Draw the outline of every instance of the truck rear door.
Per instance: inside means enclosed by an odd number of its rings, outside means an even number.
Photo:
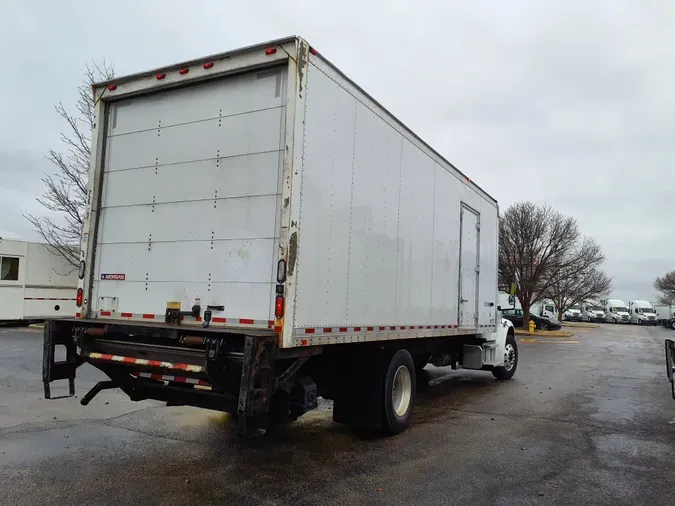
[[[213,323],[267,326],[273,318],[273,275],[279,231],[280,189],[284,139],[286,67],[282,66],[110,103],[107,110],[101,208],[97,234],[90,317],[140,320],[163,320],[168,305],[186,310],[197,303],[214,307]]]

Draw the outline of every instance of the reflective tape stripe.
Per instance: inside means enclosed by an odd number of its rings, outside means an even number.
[[[243,318],[229,318],[216,316],[211,319],[210,325],[218,326],[237,327],[250,325],[267,328],[274,328],[275,320],[259,320]],[[165,314],[136,313],[111,311],[104,310],[98,310],[98,318],[104,318],[132,320],[151,320],[165,322]],[[200,323],[204,321],[202,316],[196,318],[181,316],[181,320],[187,324],[193,323]]]
[[[164,381],[197,385],[204,387],[208,387],[209,389],[213,386],[211,384],[205,381],[199,379],[175,376],[165,375],[153,373],[137,372],[133,372],[132,375],[136,377],[151,379],[159,381]]]
[[[196,372],[194,373],[204,372],[204,368],[200,366],[180,363],[176,364],[160,361],[135,358],[115,355],[104,354],[96,352],[94,352],[87,354],[85,353],[90,359],[97,360],[123,363],[170,369],[181,370],[188,372]]]

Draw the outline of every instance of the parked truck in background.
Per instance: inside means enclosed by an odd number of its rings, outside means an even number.
[[[49,321],[45,328],[44,386],[49,399],[51,381],[68,378],[72,395],[77,365],[87,361],[108,375],[80,400],[85,406],[102,389],[119,388],[133,400],[156,399],[171,405],[197,406],[234,413],[241,434],[293,420],[317,406],[317,396],[333,400],[334,421],[396,434],[408,426],[415,401],[416,372],[427,364],[491,371],[498,379],[509,379],[517,368],[518,350],[512,325],[500,317],[497,297],[498,205],[494,199],[406,127],[302,39],[292,37],[116,79],[94,86],[96,125],[93,136],[88,217],[82,239],[76,319]],[[66,346],[66,361],[54,361],[56,345]]]
[[[581,306],[582,312],[582,320],[590,322],[605,322],[605,312],[603,306],[597,301],[590,300],[588,301],[584,301]]]
[[[553,301],[546,299],[544,299],[533,303],[530,309],[530,312],[539,316],[544,316],[555,320],[556,322],[558,319],[558,312],[556,307]]]
[[[630,323],[641,325],[657,325],[658,322],[656,313],[650,302],[643,300],[631,300],[629,303],[629,319]]]
[[[675,306],[663,305],[655,305],[654,308],[656,314],[657,324],[670,329],[675,330]]]
[[[0,238],[0,322],[20,322],[28,324],[32,321],[40,321],[47,318],[74,317],[76,312],[75,296],[78,284],[77,270],[61,256],[52,251],[44,244],[19,240]]]
[[[573,321],[582,322],[582,313],[581,306],[577,304],[572,306],[566,310],[563,314],[563,319],[566,321]]]
[[[609,323],[629,323],[629,314],[628,309],[626,305],[622,300],[618,299],[609,299],[605,305],[605,321]]]

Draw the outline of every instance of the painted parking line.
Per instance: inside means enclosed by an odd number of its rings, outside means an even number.
[[[530,338],[532,339],[520,339],[519,342],[522,343],[538,343],[561,344],[579,344],[579,340],[564,340],[564,341],[559,339],[553,340],[540,340],[534,339]]]

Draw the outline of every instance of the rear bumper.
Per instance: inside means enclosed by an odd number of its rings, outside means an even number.
[[[106,374],[110,379],[103,388],[119,388],[135,401],[153,399],[165,402],[169,405],[186,405],[228,412],[237,414],[241,432],[246,433],[248,421],[256,420],[256,426],[264,426],[274,383],[274,364],[277,348],[277,334],[262,331],[238,332],[221,329],[216,330],[187,328],[151,324],[103,325],[99,321],[79,320],[51,320],[45,326],[45,354],[43,360],[43,379],[47,391],[51,382],[58,379],[69,379],[74,386],[75,370],[82,362],[88,362]],[[54,362],[53,345],[65,345],[70,354],[70,363],[65,365]],[[102,389],[99,384],[87,398],[87,403]]]

